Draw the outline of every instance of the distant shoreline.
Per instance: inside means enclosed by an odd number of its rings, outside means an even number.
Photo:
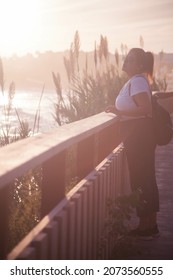
[[[5,82],[7,89],[12,80],[16,86],[16,90],[25,89],[30,91],[36,88],[42,90],[44,84],[46,90],[55,88],[54,83],[52,77],[52,72],[60,74],[62,87],[67,88],[68,84],[68,80],[64,64],[64,57],[69,57],[69,51],[57,52],[50,51],[43,53],[38,53],[37,56],[30,54],[21,57],[17,56],[13,56],[9,58],[2,58],[3,65],[4,69]],[[168,53],[160,52],[160,54],[155,54],[155,72],[157,73],[162,67],[167,74],[171,72],[173,68],[173,53]],[[80,51],[79,56],[79,63],[82,69],[84,69],[86,64],[86,56],[87,54],[88,71],[92,71],[94,68],[94,52],[86,52]],[[115,62],[115,55],[110,53],[109,59],[113,65]],[[121,59],[121,54],[119,54],[119,55]]]

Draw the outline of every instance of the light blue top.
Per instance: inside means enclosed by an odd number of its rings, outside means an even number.
[[[128,111],[133,112],[137,111],[137,106],[134,101],[133,98],[133,96],[138,94],[142,92],[146,92],[151,100],[151,94],[148,81],[147,81],[145,77],[141,75],[136,75],[127,81],[127,82],[120,91],[119,94],[116,99],[115,104],[117,109],[121,111]]]

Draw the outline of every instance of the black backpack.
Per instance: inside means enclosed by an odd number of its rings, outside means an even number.
[[[153,95],[147,78],[146,77],[142,75],[138,75],[139,77],[143,77],[147,82],[150,90],[151,95],[152,109],[153,128],[154,130],[156,144],[160,146],[168,144],[172,139],[173,137],[173,127],[171,117],[168,111],[165,109],[158,103],[156,95]],[[130,93],[130,89],[129,87],[129,91]]]
[[[153,124],[155,132],[155,138],[157,145],[161,145],[159,146],[165,145],[169,143],[173,137],[173,133],[171,116],[170,115],[167,110],[164,109],[157,101],[157,97],[154,95],[152,95],[152,99],[153,117]]]

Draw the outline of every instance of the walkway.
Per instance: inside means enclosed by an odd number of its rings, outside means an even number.
[[[158,215],[158,224],[160,232],[160,237],[150,241],[135,241],[136,249],[134,255],[131,256],[131,259],[142,259],[169,260],[173,260],[173,140],[171,143],[165,146],[161,147],[157,147],[156,154],[156,173],[160,196],[160,211]]]

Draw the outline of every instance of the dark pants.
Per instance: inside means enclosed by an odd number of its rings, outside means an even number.
[[[158,189],[156,181],[155,172],[155,151],[156,145],[154,139],[152,125],[152,119],[148,118],[139,119],[121,122],[120,129],[121,134],[125,150],[127,157],[128,166],[129,170],[131,187],[132,191],[141,190],[140,201],[139,206],[137,206],[137,216],[142,217],[147,216],[155,212],[159,211],[159,196]]]

